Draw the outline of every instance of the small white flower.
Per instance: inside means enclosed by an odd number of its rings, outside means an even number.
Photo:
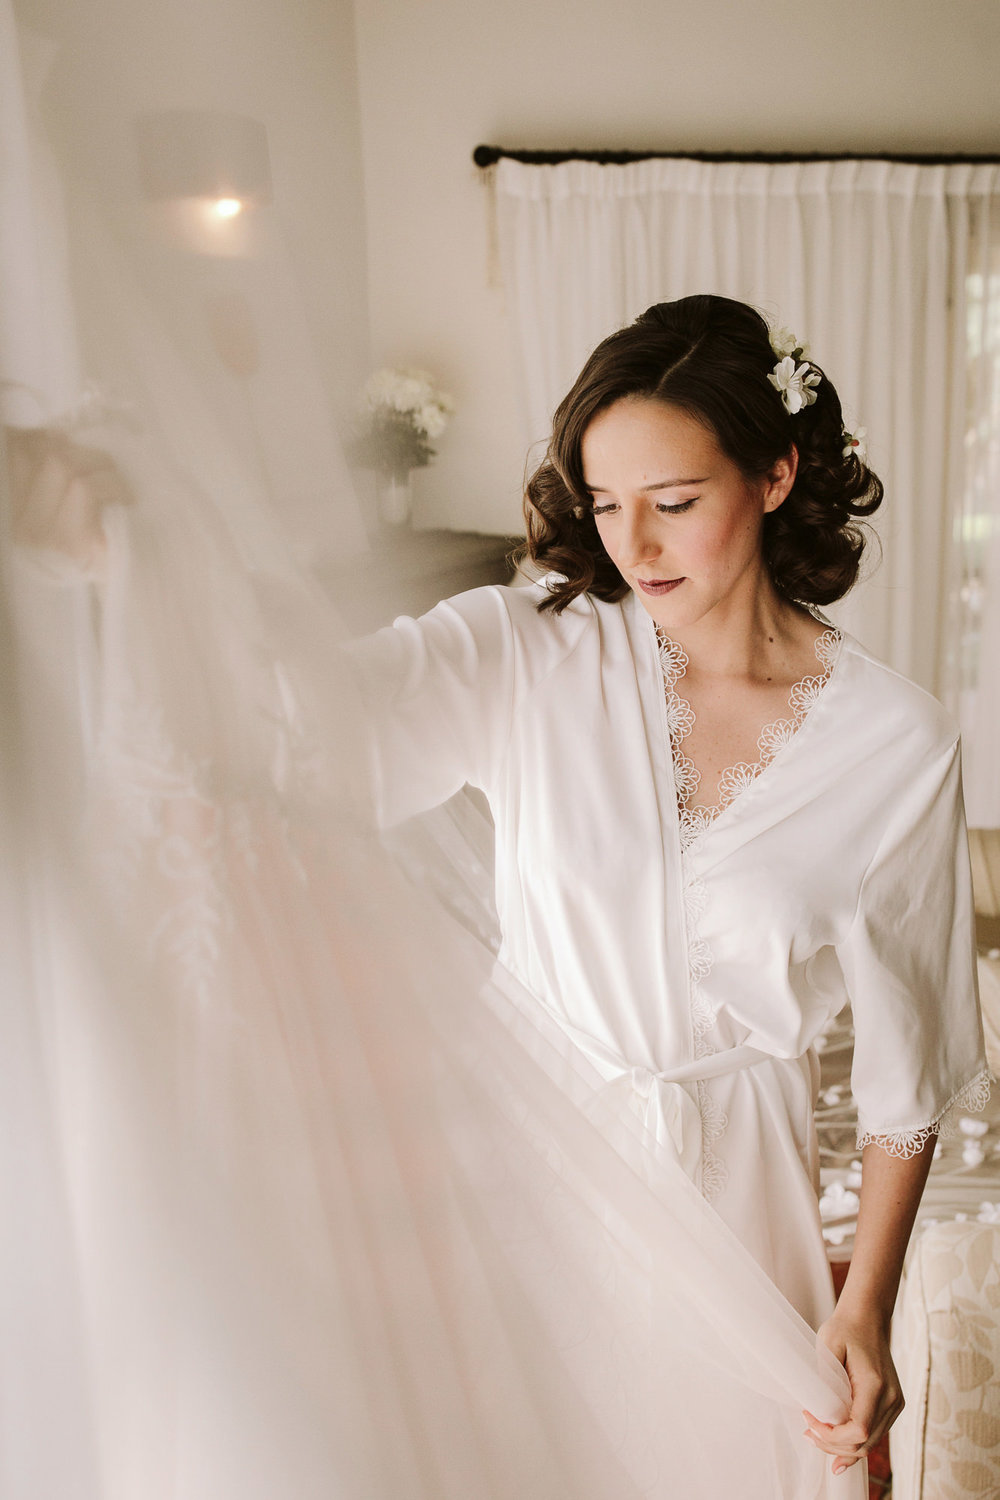
[[[385,368],[374,373],[366,383],[362,393],[363,404],[371,409],[392,405],[393,395],[397,377],[396,372]]]
[[[441,407],[435,402],[429,402],[418,409],[414,415],[414,424],[430,438],[435,438],[441,435],[447,424],[447,417]]]
[[[989,1127],[987,1122],[967,1116],[962,1116],[959,1121],[959,1130],[962,1135],[977,1140],[987,1134]]]
[[[432,377],[425,371],[417,369],[381,369],[373,374],[367,382],[363,391],[363,402],[369,409],[390,408],[402,414],[417,412],[430,405],[438,406],[445,410],[451,410],[451,400],[434,390]]]
[[[769,337],[772,350],[779,359],[794,354],[800,346],[795,335],[787,327],[771,328]]]
[[[1000,1203],[985,1201],[980,1204],[977,1220],[982,1223],[995,1224],[1000,1224]]]
[[[848,457],[855,454],[862,463],[867,462],[867,429],[862,426],[852,433],[845,430],[844,436],[843,457]]]
[[[393,393],[392,404],[399,413],[417,412],[425,403],[430,393],[428,383],[416,373],[401,374]]]
[[[821,377],[817,372],[813,371],[808,363],[796,364],[795,359],[789,356],[780,360],[773,371],[767,378],[780,393],[787,411],[793,415],[815,402],[817,398],[814,388],[820,383]]]

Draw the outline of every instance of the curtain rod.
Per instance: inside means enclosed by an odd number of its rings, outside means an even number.
[[[861,160],[884,161],[918,165],[1000,164],[1000,156],[993,154],[968,154],[833,152],[798,153],[776,152],[585,150],[522,150],[479,144],[472,153],[476,167],[486,168],[505,158],[532,165],[555,165],[570,161],[585,161],[605,165],[622,165],[650,159],[681,159],[720,163],[755,163],[774,164]]]

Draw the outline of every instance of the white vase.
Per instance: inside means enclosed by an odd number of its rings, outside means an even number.
[[[400,473],[389,473],[379,471],[377,475],[377,502],[379,519],[384,525],[396,528],[405,526],[410,522],[412,511],[412,487],[411,470]]]

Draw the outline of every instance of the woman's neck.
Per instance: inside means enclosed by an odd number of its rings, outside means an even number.
[[[681,646],[688,658],[687,679],[769,682],[796,681],[802,661],[823,628],[805,608],[780,597],[765,574],[757,587],[728,597],[692,625],[660,629]]]

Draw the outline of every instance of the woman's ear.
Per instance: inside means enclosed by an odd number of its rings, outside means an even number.
[[[787,454],[776,460],[764,477],[764,486],[763,495],[765,512],[773,512],[785,501],[794,484],[798,467],[798,450],[793,444]]]

